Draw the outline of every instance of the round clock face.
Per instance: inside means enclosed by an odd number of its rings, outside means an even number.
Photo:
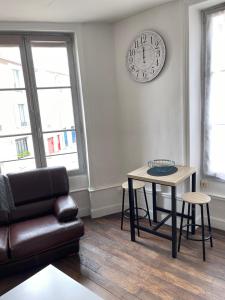
[[[161,36],[155,32],[146,30],[140,33],[132,42],[128,50],[126,60],[128,70],[134,80],[140,82],[147,82],[153,80],[160,72],[164,66],[166,54],[166,50],[164,42]]]

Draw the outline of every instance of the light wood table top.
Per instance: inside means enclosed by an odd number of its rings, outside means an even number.
[[[93,300],[104,300],[99,297],[89,290],[56,268],[51,265],[48,266],[16,287],[2,296],[0,300],[75,300],[86,300],[84,299]]]
[[[148,165],[146,165],[127,174],[128,178],[154,183],[170,186],[176,186],[188,178],[193,174],[196,173],[196,168],[192,167],[184,166],[175,166],[179,169],[178,170],[177,172],[171,175],[165,176],[156,176],[148,175],[147,172],[149,168]]]

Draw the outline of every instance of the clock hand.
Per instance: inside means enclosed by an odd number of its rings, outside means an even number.
[[[145,64],[146,63],[145,58],[145,48],[143,46],[143,63]]]

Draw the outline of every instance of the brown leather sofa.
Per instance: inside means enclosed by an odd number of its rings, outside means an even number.
[[[0,275],[3,275],[12,269],[15,273],[15,270],[41,264],[48,263],[57,258],[79,251],[79,239],[84,233],[84,227],[82,222],[77,216],[78,208],[74,200],[69,194],[69,186],[67,173],[65,167],[57,167],[53,168],[43,168],[21,173],[16,173],[7,175],[15,206],[15,208],[8,213],[1,211],[0,216]]]

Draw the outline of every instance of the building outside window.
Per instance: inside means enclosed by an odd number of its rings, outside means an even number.
[[[83,173],[85,168],[84,152],[80,106],[78,97],[74,63],[73,46],[73,37],[69,34],[29,34],[24,33],[11,35],[7,34],[0,35],[0,116],[1,123],[0,140],[0,162],[2,173],[28,170],[36,167],[55,166],[64,165],[71,174]]]
[[[225,162],[224,158],[225,148],[225,5],[211,8],[203,12],[204,38],[204,45],[203,49],[205,49],[204,69],[203,80],[204,78],[203,99],[203,161],[202,163],[204,176],[211,176],[215,178],[225,180]]]

